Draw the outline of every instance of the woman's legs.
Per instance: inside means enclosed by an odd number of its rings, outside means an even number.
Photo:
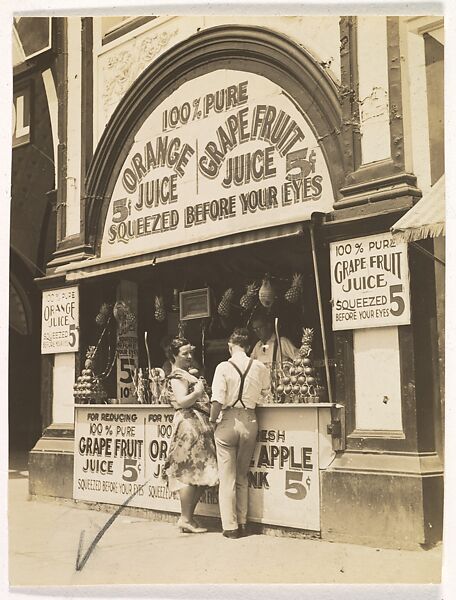
[[[190,533],[203,533],[207,531],[207,529],[199,526],[193,519],[193,513],[197,503],[204,489],[202,486],[188,485],[179,489],[179,493],[181,505],[181,517],[178,522],[178,525],[181,530]]]
[[[179,489],[179,493],[181,506],[181,513],[183,520],[187,522],[191,522],[193,518],[194,511],[199,501],[205,490],[205,486],[188,485]]]
[[[207,486],[191,486],[194,487],[194,493],[192,507],[192,518],[193,520],[193,515],[197,505],[200,499],[204,493]]]
[[[195,486],[191,485],[188,485],[179,489],[179,494],[181,506],[181,512],[182,520],[186,522],[191,522],[193,516],[194,506],[194,492]]]

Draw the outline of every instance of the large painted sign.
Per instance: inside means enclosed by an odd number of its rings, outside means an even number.
[[[136,135],[131,149],[122,167],[113,192],[104,230],[101,253],[105,257],[132,255],[259,228],[306,219],[315,211],[331,211],[333,200],[330,179],[322,151],[314,134],[301,111],[283,89],[262,76],[238,71],[218,70],[185,83],[167,98],[146,120]]]
[[[173,432],[173,410],[167,406],[108,406],[76,406],[75,423],[74,499],[116,504],[120,505],[136,492],[129,505],[137,507],[179,512],[181,508],[177,494],[170,493],[163,477],[163,469]],[[319,433],[319,417],[317,408],[288,407],[284,409],[259,408],[259,430],[257,443],[249,474],[249,520],[318,531],[320,527],[319,460],[333,454],[330,441]],[[218,516],[218,488],[208,489],[198,507],[198,514]],[[324,429],[327,423],[320,417]]]
[[[390,233],[375,235],[331,243],[330,250],[333,330],[342,330],[410,324],[410,301],[407,244],[397,242]]]
[[[42,306],[42,321],[41,354],[75,352],[79,350],[79,289],[76,285],[72,287],[48,290],[43,291]]]

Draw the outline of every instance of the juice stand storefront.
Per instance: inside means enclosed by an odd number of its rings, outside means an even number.
[[[129,325],[115,318],[109,323],[117,325],[115,334],[110,326],[99,330],[97,361],[104,373],[116,362],[104,384],[109,405],[76,406],[74,499],[121,504],[131,495],[130,505],[175,513],[179,508],[177,496],[169,494],[161,475],[172,431],[172,408],[130,403],[145,400],[138,389],[137,368],[159,369],[165,361],[161,340],[180,331],[196,345],[196,359],[210,383],[216,363],[227,358],[226,338],[233,326],[247,326],[258,309],[267,310],[282,331],[299,347],[304,327],[316,332],[317,366],[312,367],[324,381],[326,376],[319,309],[320,281],[314,270],[315,240],[310,234],[311,213],[329,211],[333,201],[332,187],[324,155],[303,114],[280,86],[260,75],[233,70],[218,69],[184,83],[153,110],[138,129],[116,180],[105,219],[98,260],[67,267],[67,281],[85,281],[93,275],[95,287],[105,271],[112,282],[111,294],[101,282],[98,300],[104,307],[114,305],[114,316],[122,301],[133,316]],[[319,470],[329,465],[335,454],[329,427],[338,410],[328,399],[326,382],[316,390],[316,384],[304,387],[306,393],[283,395],[259,409],[260,435],[250,474],[250,519],[256,522],[320,532]],[[218,515],[217,490],[208,490],[198,510],[207,515]],[[115,360],[101,334],[116,335]],[[160,401],[152,393],[151,402]]]
[[[172,433],[172,408],[160,403],[159,390],[166,370],[164,348],[168,337],[182,332],[195,345],[195,359],[210,385],[216,364],[228,357],[226,339],[235,326],[248,326],[259,309],[274,321],[276,331],[300,349],[299,363],[279,362],[270,399],[258,407],[259,435],[249,475],[249,519],[263,526],[291,529],[329,539],[374,543],[387,528],[386,545],[414,544],[425,535],[419,523],[426,505],[415,494],[422,481],[420,449],[412,448],[411,333],[410,288],[419,264],[409,265],[407,245],[393,242],[388,230],[395,211],[367,218],[364,209],[340,224],[334,207],[340,202],[350,156],[344,136],[338,90],[327,75],[304,50],[284,38],[250,27],[233,31],[221,27],[192,38],[163,54],[138,78],[119,103],[98,144],[87,176],[83,225],[86,248],[93,248],[93,257],[61,263],[43,283],[43,354],[75,353],[74,423],[49,427],[30,455],[32,493],[71,497],[75,500],[148,509],[159,515],[179,512],[179,500],[168,492],[161,473]],[[356,394],[365,393],[366,372],[374,371],[378,355],[385,363],[384,379],[394,381],[381,398],[381,407],[368,400],[354,422]],[[196,512],[213,518],[218,515],[217,489],[209,489]],[[402,362],[400,383],[389,376],[390,339]],[[380,490],[395,499],[392,512],[385,511]],[[440,476],[426,449],[430,478]],[[48,458],[56,475],[52,486],[45,481],[50,472]],[[394,527],[398,516],[406,518],[397,536]],[[73,301],[78,309],[64,315],[67,301]]]

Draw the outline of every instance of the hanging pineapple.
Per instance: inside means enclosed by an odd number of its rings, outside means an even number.
[[[302,295],[303,289],[303,276],[299,273],[294,273],[292,281],[291,286],[285,294],[285,298],[289,303],[293,304],[297,303],[300,299]]]
[[[133,312],[128,302],[122,301],[117,301],[113,308],[113,314],[116,320],[119,327],[120,332],[124,333],[135,328],[136,324],[136,316]]]
[[[128,309],[126,302],[122,301],[117,301],[114,305],[113,310],[113,314],[118,324],[118,325],[122,325],[124,323]]]
[[[98,313],[95,319],[96,323],[99,327],[102,327],[106,325],[112,312],[112,305],[107,303],[103,303],[100,308]]]
[[[259,300],[262,305],[266,308],[271,308],[276,298],[276,293],[271,283],[269,275],[266,275],[263,280],[261,287],[259,291]]]
[[[218,306],[218,314],[222,317],[228,318],[230,313],[231,307],[231,303],[233,299],[235,293],[233,288],[228,288],[224,293],[220,302]]]
[[[243,309],[247,310],[251,309],[254,305],[259,291],[259,287],[257,283],[253,282],[247,286],[246,293],[241,297],[240,301],[240,305]]]
[[[156,320],[159,322],[163,322],[165,320],[166,316],[166,312],[165,308],[164,299],[162,295],[157,295],[156,294],[154,303],[155,307],[154,315]]]

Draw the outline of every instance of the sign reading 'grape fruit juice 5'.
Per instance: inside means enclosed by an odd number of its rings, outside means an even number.
[[[336,242],[332,242],[330,248],[333,330],[357,329],[362,328],[410,324],[410,301],[407,244],[396,241],[390,233],[376,235]]]
[[[116,256],[166,248],[226,235],[306,219],[315,211],[327,212],[332,209],[333,196],[327,167],[320,147],[304,116],[286,93],[278,86],[262,76],[238,71],[219,70],[185,83],[172,94],[149,116],[136,134],[132,147],[121,169],[113,192],[105,226],[102,244],[102,257]]]

